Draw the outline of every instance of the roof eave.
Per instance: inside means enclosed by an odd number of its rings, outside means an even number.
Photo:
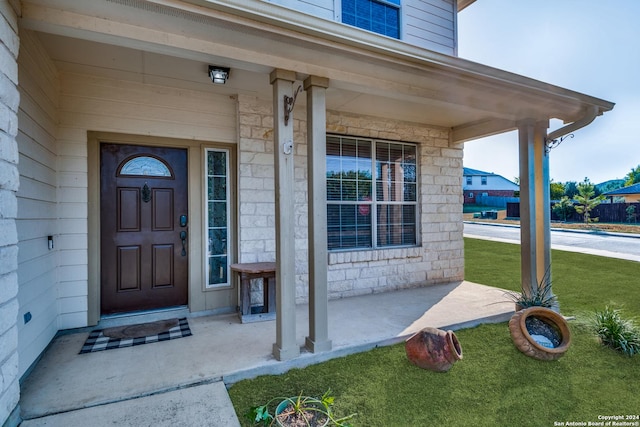
[[[521,90],[539,95],[552,97],[558,100],[566,99],[583,104],[585,108],[591,105],[597,106],[600,114],[613,109],[614,103],[575,91],[479,63],[414,46],[395,39],[367,32],[357,28],[328,20],[324,20],[298,11],[261,1],[233,0],[183,0],[203,8],[228,12],[273,25],[290,29],[323,40],[335,42],[340,45],[352,47],[397,62],[438,69],[448,73],[454,73],[481,82],[500,87],[517,87]],[[578,120],[580,115],[563,119],[567,122]],[[463,9],[476,0],[472,0],[465,5],[463,0]],[[168,1],[155,0],[159,3],[168,3]]]
[[[470,5],[476,1],[477,0],[458,0],[457,3],[457,8],[458,12],[460,12]]]
[[[24,3],[22,24],[28,29],[101,42],[204,61],[218,55],[223,60],[256,72],[267,72],[275,67],[295,71],[299,80],[314,75],[331,79],[331,88],[339,93],[348,91],[389,100],[407,108],[404,114],[398,111],[395,117],[407,120],[407,113],[418,111],[415,106],[424,107],[423,113],[410,115],[415,120],[430,119],[429,124],[452,129],[454,143],[512,130],[518,120],[558,118],[566,122],[573,122],[584,117],[586,111],[597,109],[597,115],[613,109],[613,103],[506,71],[410,45],[404,42],[258,0],[122,0],[106,3],[97,0],[77,3],[68,11],[69,0],[49,0],[45,5],[37,1]],[[168,17],[195,23],[192,28],[182,25],[171,28],[161,27],[149,13],[156,13],[161,20]],[[442,115],[436,122],[428,111]],[[260,50],[268,41],[270,49]]]

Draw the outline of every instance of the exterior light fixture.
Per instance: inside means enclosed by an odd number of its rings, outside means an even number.
[[[228,79],[229,75],[230,68],[209,65],[208,70],[209,76],[211,80],[214,84],[225,84],[227,79]]]

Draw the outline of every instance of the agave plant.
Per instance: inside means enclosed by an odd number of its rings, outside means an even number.
[[[509,291],[504,294],[513,301],[522,309],[537,306],[551,308],[557,304],[557,297],[553,294],[550,273],[550,265],[541,280],[536,287],[526,292],[523,287],[522,292]]]
[[[593,326],[600,339],[603,344],[627,355],[632,356],[640,352],[640,330],[631,320],[623,319],[619,310],[606,306],[603,311],[596,311]]]

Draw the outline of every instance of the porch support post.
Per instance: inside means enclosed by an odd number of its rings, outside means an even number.
[[[284,96],[293,97],[292,84],[296,79],[294,72],[280,69],[276,69],[270,73],[270,81],[273,87],[274,145],[275,179],[276,255],[276,341],[273,346],[273,355],[278,360],[287,360],[299,356],[300,349],[296,342],[295,272],[294,199],[294,165],[293,142],[293,122],[292,117],[285,126],[284,110],[285,106]]]
[[[519,142],[520,196],[521,246],[521,281],[523,292],[529,294],[536,289],[550,267],[551,260],[550,225],[550,200],[549,155],[546,151],[546,131],[549,125],[547,120],[537,121],[531,118],[518,122]]]
[[[327,242],[326,185],[326,90],[329,84],[329,79],[315,76],[309,76],[304,82],[304,88],[307,94],[307,112],[308,170],[308,219],[309,227],[308,244],[309,286],[309,336],[306,337],[305,344],[308,349],[313,352],[327,351],[331,349],[332,344],[328,337],[328,300],[327,267],[328,253]]]

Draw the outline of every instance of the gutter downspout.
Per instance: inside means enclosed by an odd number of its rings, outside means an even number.
[[[586,112],[582,118],[570,124],[556,130],[547,135],[545,142],[548,150],[555,147],[560,144],[567,135],[588,125],[595,120],[596,117],[601,114],[598,106],[592,105]]]

